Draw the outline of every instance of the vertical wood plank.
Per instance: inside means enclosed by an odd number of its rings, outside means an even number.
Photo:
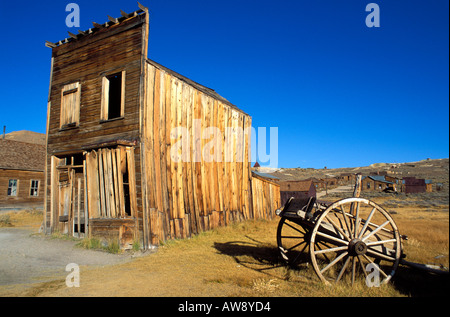
[[[113,175],[112,156],[112,151],[109,149],[105,149],[105,154],[107,162],[107,174],[108,184],[107,186],[109,194],[110,208],[110,217],[115,218],[116,216],[115,202],[114,185]]]
[[[78,177],[77,192],[77,237],[80,238],[81,224],[81,180],[83,179],[79,178]]]
[[[105,193],[104,171],[103,168],[103,154],[101,149],[99,149],[97,153],[98,164],[99,172],[98,170],[99,179],[100,204],[100,212],[99,216],[102,217],[107,217],[107,211]]]
[[[154,129],[152,133],[153,135],[153,145],[152,160],[154,165],[155,175],[153,182],[154,191],[155,195],[155,205],[158,210],[163,210],[162,203],[161,176],[161,166],[160,164],[161,158],[159,138],[160,136],[160,118],[161,96],[161,72],[156,68],[155,74],[154,84],[154,88],[153,127]]]

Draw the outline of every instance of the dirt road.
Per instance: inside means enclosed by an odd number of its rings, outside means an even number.
[[[352,184],[348,185],[344,185],[333,189],[329,189],[328,191],[322,191],[317,193],[316,196],[318,198],[322,197],[328,194],[333,193],[348,193],[348,197],[351,197],[353,193],[354,187],[354,185],[350,185]]]
[[[86,266],[105,266],[129,261],[131,258],[130,254],[117,255],[99,251],[87,250],[75,246],[76,241],[69,241],[58,239],[54,239],[40,234],[36,234],[35,230],[11,227],[13,228],[0,228],[0,296],[4,296],[13,287],[25,287],[29,284],[43,282],[53,280],[60,278],[64,279],[69,273],[65,271],[66,267],[69,263],[75,263],[81,267]]]

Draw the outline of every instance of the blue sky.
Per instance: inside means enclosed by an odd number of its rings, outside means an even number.
[[[328,168],[370,165],[377,162],[405,162],[431,158],[448,158],[449,149],[449,2],[445,0],[398,0],[394,1],[378,0],[319,0],[315,1],[293,0],[268,1],[262,0],[191,0],[141,0],[150,10],[149,58],[213,89],[252,116],[254,127],[278,127],[278,166]],[[45,133],[46,103],[49,80],[51,50],[43,45],[46,40],[55,42],[67,37],[67,31],[87,30],[94,22],[105,23],[108,15],[119,18],[121,9],[129,13],[138,9],[136,1],[101,0],[53,1],[0,1],[0,25],[2,32],[2,48],[0,52],[2,63],[0,114],[0,126],[7,126],[7,131],[28,130]],[[366,23],[366,4],[376,2],[380,9],[380,28],[367,28]],[[80,8],[80,28],[66,27],[66,4],[76,2]]]

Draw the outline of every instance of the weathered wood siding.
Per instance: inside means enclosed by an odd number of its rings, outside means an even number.
[[[280,190],[280,185],[267,179],[253,175],[252,180],[252,198],[254,218],[257,219],[270,219],[275,216],[276,209],[281,207]]]
[[[13,206],[15,204],[21,203],[30,204],[34,204],[42,206],[44,199],[45,191],[44,176],[44,172],[40,171],[26,171],[18,170],[0,169],[0,204],[5,204]],[[10,179],[16,179],[18,184],[17,189],[17,196],[8,196],[8,187]],[[38,196],[30,196],[30,190],[31,180],[39,180]]]
[[[141,144],[144,153],[146,179],[145,190],[147,199],[149,240],[150,244],[156,244],[167,239],[188,237],[199,232],[224,225],[234,220],[253,218],[251,191],[251,179],[249,157],[249,145],[250,135],[242,132],[251,127],[251,117],[238,109],[211,95],[208,91],[177,76],[153,63],[147,65],[146,103],[143,116],[143,130]],[[207,127],[216,127],[217,137],[206,134]],[[214,154],[213,162],[208,162],[204,155],[205,151]],[[176,127],[185,128],[183,137],[176,134]],[[174,148],[179,149],[178,156],[174,152]],[[224,144],[230,144],[228,151]],[[239,131],[233,138],[234,131]]]
[[[47,227],[55,227],[56,221],[56,215],[51,215],[52,204],[57,205],[57,197],[51,193],[52,183],[52,157],[62,157],[67,154],[81,153],[96,148],[100,145],[117,140],[135,141],[136,146],[135,150],[136,192],[138,203],[138,216],[142,217],[140,183],[141,185],[140,164],[140,152],[139,145],[141,96],[143,92],[142,86],[144,74],[143,67],[147,54],[148,30],[148,14],[142,14],[127,19],[119,24],[99,29],[74,41],[52,48],[52,66],[47,119],[47,188],[47,213],[45,217]],[[119,72],[124,72],[125,93],[123,117],[112,120],[101,120],[102,86],[102,78],[107,75]],[[66,84],[78,82],[80,89],[80,104],[78,125],[74,127],[61,128],[61,108],[62,90]],[[55,205],[52,212],[56,213]]]

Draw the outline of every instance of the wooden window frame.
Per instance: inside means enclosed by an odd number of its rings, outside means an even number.
[[[31,179],[30,182],[30,187],[29,196],[32,197],[39,197],[40,181],[35,179]],[[37,182],[37,187],[35,188],[33,186],[33,182]],[[36,195],[32,195],[32,191],[34,188],[35,190]]]
[[[19,186],[19,180],[17,179],[9,179],[8,181],[8,185],[7,196],[10,197],[16,197],[18,196]],[[13,188],[9,186],[11,181],[15,181],[15,195],[12,195],[12,190],[9,190]]]
[[[79,126],[80,111],[81,91],[81,86],[80,82],[74,82],[65,85],[61,91],[61,100],[60,123],[60,129],[65,129],[77,127]],[[66,104],[67,96],[74,94],[75,100],[72,109],[68,109],[70,105]],[[71,110],[72,112],[71,116],[67,115]],[[70,117],[73,119],[69,120]],[[70,121],[72,122],[65,122]]]
[[[101,114],[100,123],[105,122],[112,121],[124,118],[125,100],[125,94],[126,74],[126,70],[121,70],[123,71],[118,71],[107,74],[102,77],[102,87],[101,110]],[[110,82],[108,78],[115,75],[121,73],[121,92],[120,111],[120,115],[121,116],[109,119],[109,82]]]

